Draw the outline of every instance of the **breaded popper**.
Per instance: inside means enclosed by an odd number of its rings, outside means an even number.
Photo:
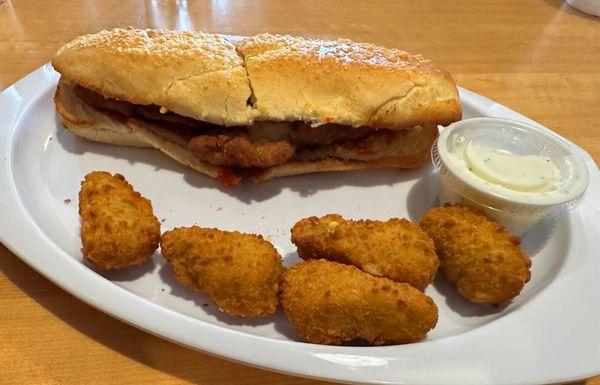
[[[322,259],[318,260],[313,259],[295,265],[284,272],[282,291],[282,305],[289,319],[302,339],[312,343],[337,345],[347,341],[362,340],[375,345],[415,342],[420,340],[437,324],[438,310],[432,299],[408,284],[395,282],[385,278],[375,277],[354,267]]]
[[[135,191],[122,175],[118,174],[112,175],[108,172],[97,171],[86,174],[79,193],[79,212],[82,222],[81,235],[83,256],[97,267],[106,270],[117,269],[141,264],[150,258],[158,247],[160,235],[160,223],[153,214],[151,202]]]
[[[465,206],[447,204],[441,207],[434,208],[425,213],[420,225],[434,241],[441,264],[440,268],[450,281],[456,285],[459,293],[470,301],[488,303],[494,305],[500,304],[513,298],[519,294],[530,278],[531,259],[521,250],[519,238],[510,236],[506,229],[473,209]]]
[[[302,259],[321,258],[355,266],[364,271],[373,275],[385,277],[398,282],[404,282],[422,290],[433,281],[439,265],[433,242],[418,226],[405,219],[391,219],[387,221],[361,220],[357,221],[347,220],[336,214],[330,214],[320,218],[314,217],[305,218],[296,223],[291,231],[291,240],[297,246],[299,255]]]
[[[163,256],[172,265],[176,278],[188,287],[207,293],[221,310],[231,315],[245,317],[270,315],[276,311],[279,303],[278,299],[282,266],[281,256],[273,246],[259,235],[231,232],[194,226],[187,228],[177,228],[163,234],[160,241]]]

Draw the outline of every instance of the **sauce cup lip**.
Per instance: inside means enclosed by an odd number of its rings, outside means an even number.
[[[584,161],[572,144],[552,131],[526,123],[502,118],[470,118],[453,123],[443,129],[432,147],[432,160],[437,168],[450,174],[452,178],[458,180],[479,193],[500,201],[505,204],[512,205],[515,210],[542,209],[563,206],[569,209],[576,207],[586,190],[589,183],[589,172]],[[456,166],[448,162],[448,156],[445,144],[453,131],[467,124],[471,125],[476,123],[485,124],[495,123],[499,125],[532,131],[557,144],[567,152],[574,163],[574,167],[580,172],[580,176],[584,181],[579,186],[563,196],[558,196],[554,199],[545,199],[540,202],[534,202],[531,196],[525,199],[520,199],[516,197],[509,197],[494,191],[486,190],[466,178],[462,177]],[[473,196],[469,199],[477,200]]]

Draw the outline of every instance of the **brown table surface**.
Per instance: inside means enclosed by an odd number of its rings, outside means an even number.
[[[600,19],[575,11],[559,0],[463,1],[430,0],[414,2],[321,0],[313,2],[293,1],[211,1],[113,0],[61,1],[0,0],[0,91],[49,60],[57,49],[75,36],[117,26],[160,27],[175,29],[193,29],[230,34],[250,35],[265,32],[293,34],[324,38],[346,37],[359,41],[367,41],[423,54],[453,74],[459,85],[486,96],[528,116],[572,140],[600,161]],[[187,349],[148,334],[108,316],[79,301],[40,276],[0,244],[0,383],[55,384],[187,383],[208,384],[304,384],[317,382],[243,366]],[[600,377],[586,384],[600,384]]]

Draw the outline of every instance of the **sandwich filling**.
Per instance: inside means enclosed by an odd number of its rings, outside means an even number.
[[[106,97],[67,79],[62,76],[59,86],[74,94],[80,102],[123,123],[133,120],[146,123],[146,127],[153,127],[156,134],[182,147],[197,159],[220,168],[220,174],[232,176],[234,180],[239,180],[239,175],[247,173],[254,174],[260,173],[271,167],[294,161],[310,161],[332,158],[348,161],[369,161],[392,160],[408,156],[426,150],[437,134],[437,128],[417,126],[409,129],[398,130],[380,129],[366,126],[354,127],[335,124],[316,125],[300,121],[289,122],[255,121],[252,126],[226,127],[212,124],[174,113],[156,105],[139,105],[121,100]]]

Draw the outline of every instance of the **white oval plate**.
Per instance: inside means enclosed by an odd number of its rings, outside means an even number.
[[[159,253],[141,267],[113,273],[98,272],[81,260],[77,195],[83,175],[95,169],[122,173],[142,194],[152,200],[156,215],[163,220],[162,230],[193,224],[263,234],[276,245],[287,266],[299,261],[289,238],[289,229],[299,218],[337,212],[349,218],[373,218],[406,217],[418,222],[423,211],[435,204],[437,177],[431,166],[415,171],[380,170],[319,174],[279,179],[258,185],[246,184],[236,189],[223,189],[214,181],[183,167],[157,151],[99,144],[76,138],[61,128],[52,100],[58,74],[46,64],[0,94],[0,240],[29,265],[72,294],[99,309],[137,327],[183,345],[254,366],[303,376],[358,383],[459,384],[526,384],[570,381],[600,373],[600,264],[597,253],[600,230],[600,173],[589,155],[581,151],[590,168],[591,185],[580,207],[559,221],[546,220],[524,236],[523,245],[533,260],[532,279],[515,301],[499,309],[467,303],[441,278],[425,290],[439,306],[439,323],[423,342],[405,345],[377,347],[349,346],[323,346],[297,342],[295,332],[280,310],[274,317],[250,320],[230,317],[218,311],[209,299],[178,284]],[[465,117],[492,116],[532,122],[529,119],[474,93],[460,89]]]

